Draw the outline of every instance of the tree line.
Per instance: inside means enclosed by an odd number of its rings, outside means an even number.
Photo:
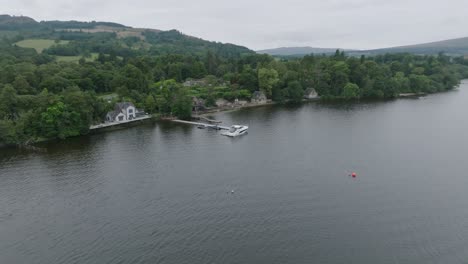
[[[262,91],[269,98],[277,102],[301,102],[305,89],[314,88],[323,99],[395,98],[402,93],[430,93],[454,89],[462,78],[468,78],[468,63],[462,58],[453,58],[440,54],[436,56],[419,56],[408,54],[390,54],[371,57],[349,57],[339,50],[332,56],[309,55],[302,58],[280,59],[265,55],[244,52],[237,47],[218,45],[201,47],[199,42],[191,51],[190,44],[185,52],[178,52],[179,46],[167,46],[158,50],[156,45],[144,51],[121,52],[128,49],[117,42],[111,35],[105,34],[86,39],[89,45],[82,46],[73,41],[63,47],[67,48],[74,47],[83,58],[77,63],[58,62],[53,55],[59,53],[58,44],[38,55],[34,50],[15,46],[13,40],[5,39],[0,41],[0,126],[0,143],[13,144],[27,143],[50,138],[63,138],[86,134],[90,125],[102,122],[107,111],[111,110],[116,101],[131,101],[138,107],[155,114],[177,116],[187,119],[191,114],[193,97],[204,99],[207,105],[213,105],[216,99],[223,98],[228,100],[243,99],[248,100],[254,91]],[[206,80],[206,84],[198,87],[184,87],[181,83],[190,78]],[[86,53],[99,52],[96,61],[85,60]],[[110,93],[118,95],[110,102],[102,96]],[[157,37],[148,35],[149,41],[157,42]],[[169,38],[174,32],[158,38]]]

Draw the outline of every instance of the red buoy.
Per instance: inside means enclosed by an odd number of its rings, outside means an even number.
[[[357,175],[354,171],[351,175],[354,179]]]

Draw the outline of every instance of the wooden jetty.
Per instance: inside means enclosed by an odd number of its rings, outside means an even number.
[[[193,125],[200,126],[207,128],[210,128],[218,130],[229,130],[230,128],[225,126],[221,126],[217,124],[212,124],[197,122],[181,120],[175,119],[177,120],[171,120],[174,122],[180,123]]]
[[[201,120],[205,121],[209,123],[215,124],[219,124],[223,122],[221,121],[215,120],[207,118],[208,117],[200,116],[193,116],[193,118],[197,120]]]

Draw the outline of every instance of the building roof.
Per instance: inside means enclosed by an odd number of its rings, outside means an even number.
[[[119,112],[128,108],[129,107],[135,107],[133,103],[129,102],[120,102],[122,103],[117,103],[115,106],[114,110]]]
[[[112,112],[108,112],[107,115],[110,116],[111,119],[114,120],[115,120],[115,118],[122,112],[120,111],[110,111]]]

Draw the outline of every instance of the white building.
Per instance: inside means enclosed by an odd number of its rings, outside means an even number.
[[[134,103],[127,102],[123,102],[121,103],[117,103],[114,109],[114,111],[108,112],[106,116],[106,122],[120,122],[125,121],[132,120],[136,118],[137,110],[133,104]]]

